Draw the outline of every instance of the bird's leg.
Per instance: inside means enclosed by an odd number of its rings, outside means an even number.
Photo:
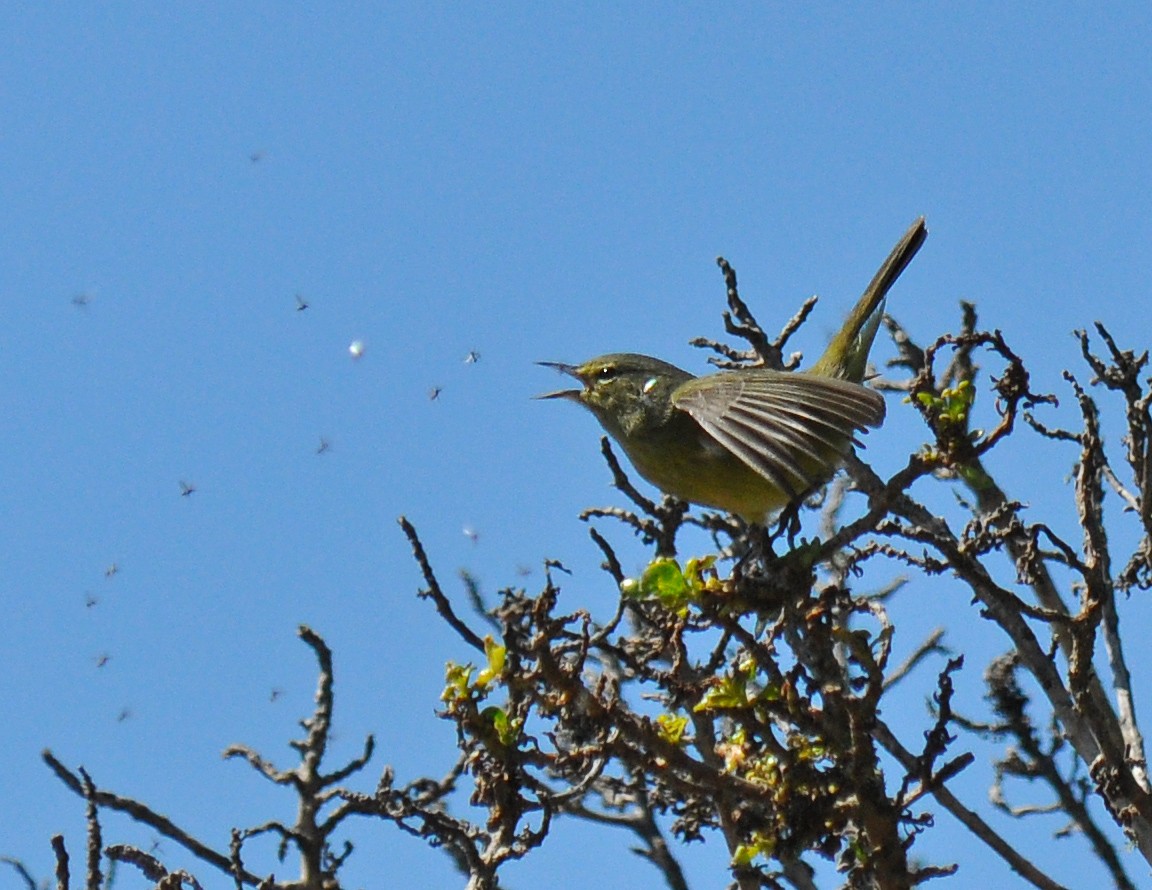
[[[733,567],[732,574],[733,581],[738,584],[744,580],[753,578],[758,575],[762,577],[767,573],[770,564],[777,559],[773,546],[776,534],[770,533],[767,527],[758,523],[748,523],[739,539],[743,547]]]
[[[773,548],[773,543],[780,533],[780,527],[771,529],[758,523],[749,523],[740,538],[744,551],[734,566],[730,578],[736,596],[743,604],[744,614],[756,616],[753,635],[757,639],[762,637],[767,627],[778,618],[785,593],[779,582],[787,555],[783,557],[777,555]]]
[[[784,507],[778,517],[776,524],[770,532],[765,527],[763,531],[766,549],[771,550],[773,543],[782,535],[786,535],[789,551],[795,548],[796,538],[801,530],[800,515],[800,508],[803,502],[801,498],[797,498]]]

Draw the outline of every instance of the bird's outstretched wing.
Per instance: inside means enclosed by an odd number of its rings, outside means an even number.
[[[688,414],[722,445],[793,498],[832,475],[853,443],[858,444],[854,433],[879,425],[885,416],[885,402],[878,392],[848,381],[798,372],[749,369],[697,378],[682,385],[671,397],[674,405]]]

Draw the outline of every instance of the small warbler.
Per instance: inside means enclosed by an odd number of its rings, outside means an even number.
[[[885,295],[928,236],[923,217],[911,226],[882,265],[819,360],[807,371],[791,372],[751,367],[698,377],[662,360],[639,354],[604,354],[577,366],[556,362],[540,362],[580,380],[583,388],[546,393],[538,398],[571,400],[587,407],[626,453],[640,475],[668,495],[735,514],[750,522],[764,524],[767,516],[831,478],[854,442],[856,433],[882,424],[886,408],[882,395],[862,385],[868,355],[882,316]]]

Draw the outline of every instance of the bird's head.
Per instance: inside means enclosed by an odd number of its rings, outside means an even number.
[[[606,430],[618,438],[626,437],[651,425],[663,423],[674,409],[671,403],[671,394],[680,384],[692,379],[692,375],[662,360],[639,354],[606,354],[577,365],[555,362],[539,362],[544,366],[553,368],[580,381],[583,388],[554,391],[537,396],[543,399],[567,399],[582,404],[596,415]]]

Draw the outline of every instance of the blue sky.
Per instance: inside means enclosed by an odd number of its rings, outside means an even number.
[[[38,762],[42,747],[225,846],[230,825],[292,815],[292,803],[218,752],[243,741],[288,765],[287,740],[310,709],[314,667],[294,628],[309,622],[337,653],[337,757],[353,756],[368,731],[381,741],[375,767],[391,761],[401,778],[441,772],[453,749],[450,727],[434,718],[444,661],[472,656],[413,595],[420,579],[394,518],[405,513],[417,526],[449,590],[465,567],[491,592],[514,583],[539,584],[542,559],[560,558],[576,572],[564,585],[565,603],[604,615],[616,599],[577,512],[614,499],[591,417],[529,397],[557,383],[536,359],[577,360],[612,350],[650,352],[700,372],[705,358],[686,341],[722,333],[723,286],[713,259],[727,256],[764,327],[775,329],[813,292],[823,300],[795,344],[813,357],[909,221],[925,213],[932,235],[891,296],[889,310],[924,342],[956,326],[958,299],[973,299],[1052,391],[1078,352],[1069,331],[1100,319],[1138,350],[1149,330],[1152,16],[1138,5],[860,4],[799,10],[780,4],[545,7],[537,4],[340,6],[122,3],[4,6],[0,66],[0,551],[6,644],[0,654],[0,748],[7,758],[0,849],[49,874],[48,836],[62,829],[79,855],[83,808]],[[894,603],[904,652],[946,615],[958,623],[950,640],[973,658],[958,684],[962,707],[980,712],[980,661],[1004,646],[946,581],[919,582]],[[572,861],[612,861],[600,890],[650,884],[652,877],[619,837],[561,824],[550,847],[509,873],[509,886],[587,887]],[[428,886],[459,886],[444,857],[393,831],[364,825],[348,883],[386,887],[380,873],[423,873]],[[944,816],[914,849],[930,861],[961,860],[961,885],[1015,880]],[[1022,449],[996,469],[1021,474],[1019,498],[1058,504],[1071,453]],[[1048,842],[1056,823],[1024,827],[1019,837],[1058,878],[1082,886],[1091,878],[1080,841]],[[869,437],[868,457],[883,471],[900,467],[919,433],[896,401],[888,427]],[[892,718],[912,746],[922,725],[926,675]],[[697,887],[719,886],[723,857],[715,843],[687,858]],[[983,803],[988,771],[975,768],[962,786],[973,805]],[[107,836],[150,845],[152,835],[112,821]],[[619,528],[608,527],[635,569],[644,555]]]

